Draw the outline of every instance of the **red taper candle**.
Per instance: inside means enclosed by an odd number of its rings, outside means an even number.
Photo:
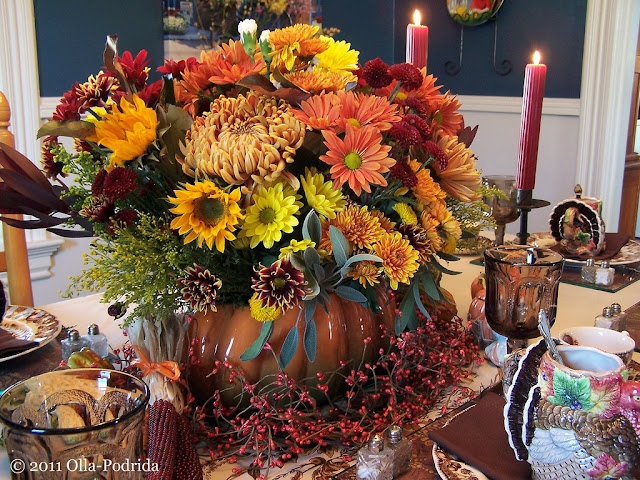
[[[516,179],[516,187],[525,190],[533,190],[535,185],[536,170],[542,109],[547,66],[539,63],[540,55],[536,50],[533,60],[534,64],[527,64],[525,70],[522,113]]]
[[[414,23],[407,26],[406,58],[406,62],[412,64],[420,69],[427,66],[428,48],[428,27],[420,24],[421,17],[419,11],[415,9],[414,16]]]

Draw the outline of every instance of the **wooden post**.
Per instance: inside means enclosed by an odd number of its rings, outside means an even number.
[[[27,248],[24,231],[2,222],[5,255],[6,261],[10,303],[16,305],[33,306],[33,298]],[[4,94],[0,91],[0,141],[14,148],[14,136],[9,130],[11,110]],[[4,215],[11,218],[22,219],[22,215]]]

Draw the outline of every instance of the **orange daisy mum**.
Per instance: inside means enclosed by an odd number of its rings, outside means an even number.
[[[320,248],[328,253],[332,252],[328,230],[330,225],[332,225],[339,229],[352,246],[356,246],[360,249],[371,249],[376,242],[386,233],[376,215],[368,211],[368,207],[365,206],[361,207],[353,205],[349,205],[343,210],[337,213],[335,218],[330,220],[321,220],[322,224],[322,236]]]
[[[412,190],[416,198],[423,203],[430,203],[436,200],[445,198],[446,194],[440,187],[438,183],[434,181],[428,168],[419,168],[423,165],[416,160],[410,159],[408,163],[412,171],[416,173],[417,184]]]
[[[360,195],[363,189],[367,192],[371,192],[371,184],[386,186],[388,181],[380,174],[387,172],[396,163],[395,159],[388,157],[391,146],[382,144],[382,135],[376,128],[368,126],[357,129],[346,123],[346,132],[344,140],[340,139],[334,132],[327,130],[322,131],[328,151],[326,155],[321,155],[320,159],[331,166],[330,173],[336,184],[337,189],[347,182],[356,195]]]
[[[379,278],[381,270],[380,266],[372,262],[366,261],[361,262],[357,262],[351,271],[346,275],[349,277],[359,282],[363,287],[372,286],[379,283]]]
[[[458,131],[461,127],[463,123],[463,115],[457,112],[461,105],[457,100],[457,96],[451,96],[449,91],[439,98],[439,102],[435,105],[431,124],[432,130],[439,133],[440,135],[453,136],[457,135]]]
[[[339,127],[345,131],[346,122],[358,128],[365,125],[369,125],[374,127],[383,132],[391,129],[392,124],[402,119],[398,114],[398,109],[396,105],[390,104],[386,98],[374,95],[356,94],[351,91],[347,92],[341,91],[337,94],[341,101],[341,105],[340,116],[337,121]]]
[[[285,73],[284,76],[287,80],[306,92],[316,93],[327,92],[333,92],[343,90],[347,87],[348,83],[357,81],[357,77],[349,72],[331,72],[321,69],[315,68],[311,70],[298,71],[291,73]]]
[[[331,93],[323,94],[311,96],[308,100],[301,102],[300,106],[300,110],[294,109],[293,112],[297,119],[313,129],[324,130],[335,126],[340,112],[339,107],[339,100],[336,94]]]
[[[419,267],[419,254],[410,244],[409,240],[403,238],[399,231],[392,234],[385,234],[374,247],[375,254],[383,259],[382,269],[389,280],[390,287],[395,291],[400,283],[408,284]]]
[[[481,197],[476,193],[481,183],[481,176],[479,171],[475,167],[475,154],[463,143],[458,141],[456,136],[452,137],[444,136],[438,140],[438,145],[444,152],[448,159],[446,167],[443,171],[437,161],[429,165],[434,169],[441,186],[448,194],[457,199],[466,202],[470,202],[478,199]]]

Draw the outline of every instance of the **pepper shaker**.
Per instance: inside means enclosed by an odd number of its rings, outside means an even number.
[[[377,434],[370,439],[369,443],[358,451],[357,474],[357,478],[363,480],[392,480],[393,476],[393,452],[389,449],[384,449],[384,438]]]
[[[412,441],[403,436],[402,428],[396,424],[390,427],[388,434],[388,447],[393,453],[393,465],[392,469],[394,478],[408,471],[409,470],[412,451]]]
[[[89,326],[88,335],[83,336],[88,343],[89,348],[97,354],[103,358],[105,358],[108,354],[108,342],[106,336],[100,332],[97,324],[93,324]]]
[[[84,338],[80,336],[79,332],[75,329],[68,330],[68,338],[61,340],[62,360],[67,361],[72,353],[79,351],[84,347],[89,347],[88,341]]]

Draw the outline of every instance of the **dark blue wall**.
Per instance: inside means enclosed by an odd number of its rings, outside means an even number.
[[[118,34],[119,53],[129,50],[134,56],[142,49],[147,49],[153,81],[161,77],[155,71],[163,62],[162,2],[158,0],[118,0],[100,1],[74,0],[34,0],[40,91],[41,96],[60,96],[65,92],[77,81],[81,83],[87,79],[89,75],[97,73],[104,64],[102,58],[106,36],[110,34]]]
[[[493,68],[494,20],[479,26],[464,28],[463,55],[462,70],[455,76],[446,74],[444,66],[448,59],[457,62],[459,57],[460,26],[449,17],[445,0],[322,0],[323,26],[335,26],[343,30],[336,37],[352,42],[352,48],[360,50],[362,63],[378,56],[388,62],[403,62],[405,57],[406,25],[411,22],[413,12],[417,7],[423,15],[423,23],[429,26],[429,43],[428,72],[434,74],[445,87],[458,94],[504,96],[522,96],[525,63],[530,63],[533,50],[540,50],[548,70],[545,92],[546,97],[579,98],[587,0],[506,0],[496,15],[498,28],[497,47],[497,64],[508,58],[513,64],[513,72],[504,76],[498,75]]]

